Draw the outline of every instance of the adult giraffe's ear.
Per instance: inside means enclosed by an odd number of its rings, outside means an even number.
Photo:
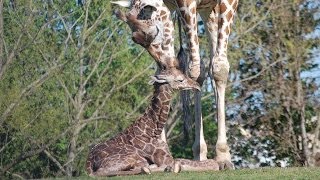
[[[120,1],[111,1],[112,4],[116,4],[123,7],[128,8],[129,8],[131,4],[131,0],[122,0]]]

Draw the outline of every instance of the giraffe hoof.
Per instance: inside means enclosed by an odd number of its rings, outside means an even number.
[[[151,174],[151,170],[147,167],[143,167],[141,168],[142,174]]]
[[[174,169],[170,166],[167,166],[164,170],[164,172],[172,172],[173,170]]]
[[[175,162],[173,171],[174,173],[178,173],[181,172],[181,163],[179,162]]]
[[[233,163],[229,161],[225,161],[221,162],[218,162],[219,168],[219,170],[234,170],[235,168]]]

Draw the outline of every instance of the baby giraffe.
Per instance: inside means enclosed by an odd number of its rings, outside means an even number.
[[[104,176],[127,175],[143,173],[149,173],[149,165],[155,164],[157,169],[164,170],[167,166],[172,167],[174,166],[174,160],[165,142],[161,140],[160,135],[167,120],[173,91],[183,89],[199,89],[199,85],[197,83],[183,75],[180,71],[167,71],[163,70],[159,75],[172,76],[180,75],[184,77],[184,80],[180,81],[173,81],[162,83],[156,81],[163,81],[156,76],[154,78],[154,94],[150,104],[143,115],[124,131],[111,139],[96,145],[92,148],[89,154],[86,165],[86,170],[90,176]]]

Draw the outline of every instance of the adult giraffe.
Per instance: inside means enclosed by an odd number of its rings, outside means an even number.
[[[189,69],[190,77],[202,84],[204,79],[203,75],[205,74],[200,66],[200,61],[199,44],[197,32],[197,12],[199,13],[205,25],[206,31],[209,37],[210,51],[210,55],[211,59],[210,63],[209,72],[211,80],[215,85],[218,129],[218,139],[216,145],[216,159],[218,162],[221,169],[228,168],[235,168],[231,162],[231,157],[227,143],[225,116],[225,92],[228,76],[230,66],[227,57],[227,48],[228,40],[231,30],[230,30],[234,15],[238,5],[238,0],[127,0],[114,2],[117,4],[135,9],[143,14],[147,14],[150,18],[154,10],[157,14],[161,14],[163,12],[158,12],[158,7],[162,7],[163,1],[171,11],[176,11],[182,15],[182,24],[186,33],[191,57],[191,61],[189,63]],[[194,158],[199,160],[203,160],[207,159],[207,148],[203,134],[203,129],[200,105],[201,92],[195,93],[197,109],[196,110],[196,138],[193,146]],[[148,7],[149,11],[144,11],[144,7]]]

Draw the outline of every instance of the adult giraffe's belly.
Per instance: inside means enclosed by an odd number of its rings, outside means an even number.
[[[217,0],[195,0],[197,4],[197,9],[205,9],[214,7],[217,3]],[[165,4],[170,10],[171,11],[173,11],[177,9],[177,4],[176,0],[163,0],[163,1]]]

